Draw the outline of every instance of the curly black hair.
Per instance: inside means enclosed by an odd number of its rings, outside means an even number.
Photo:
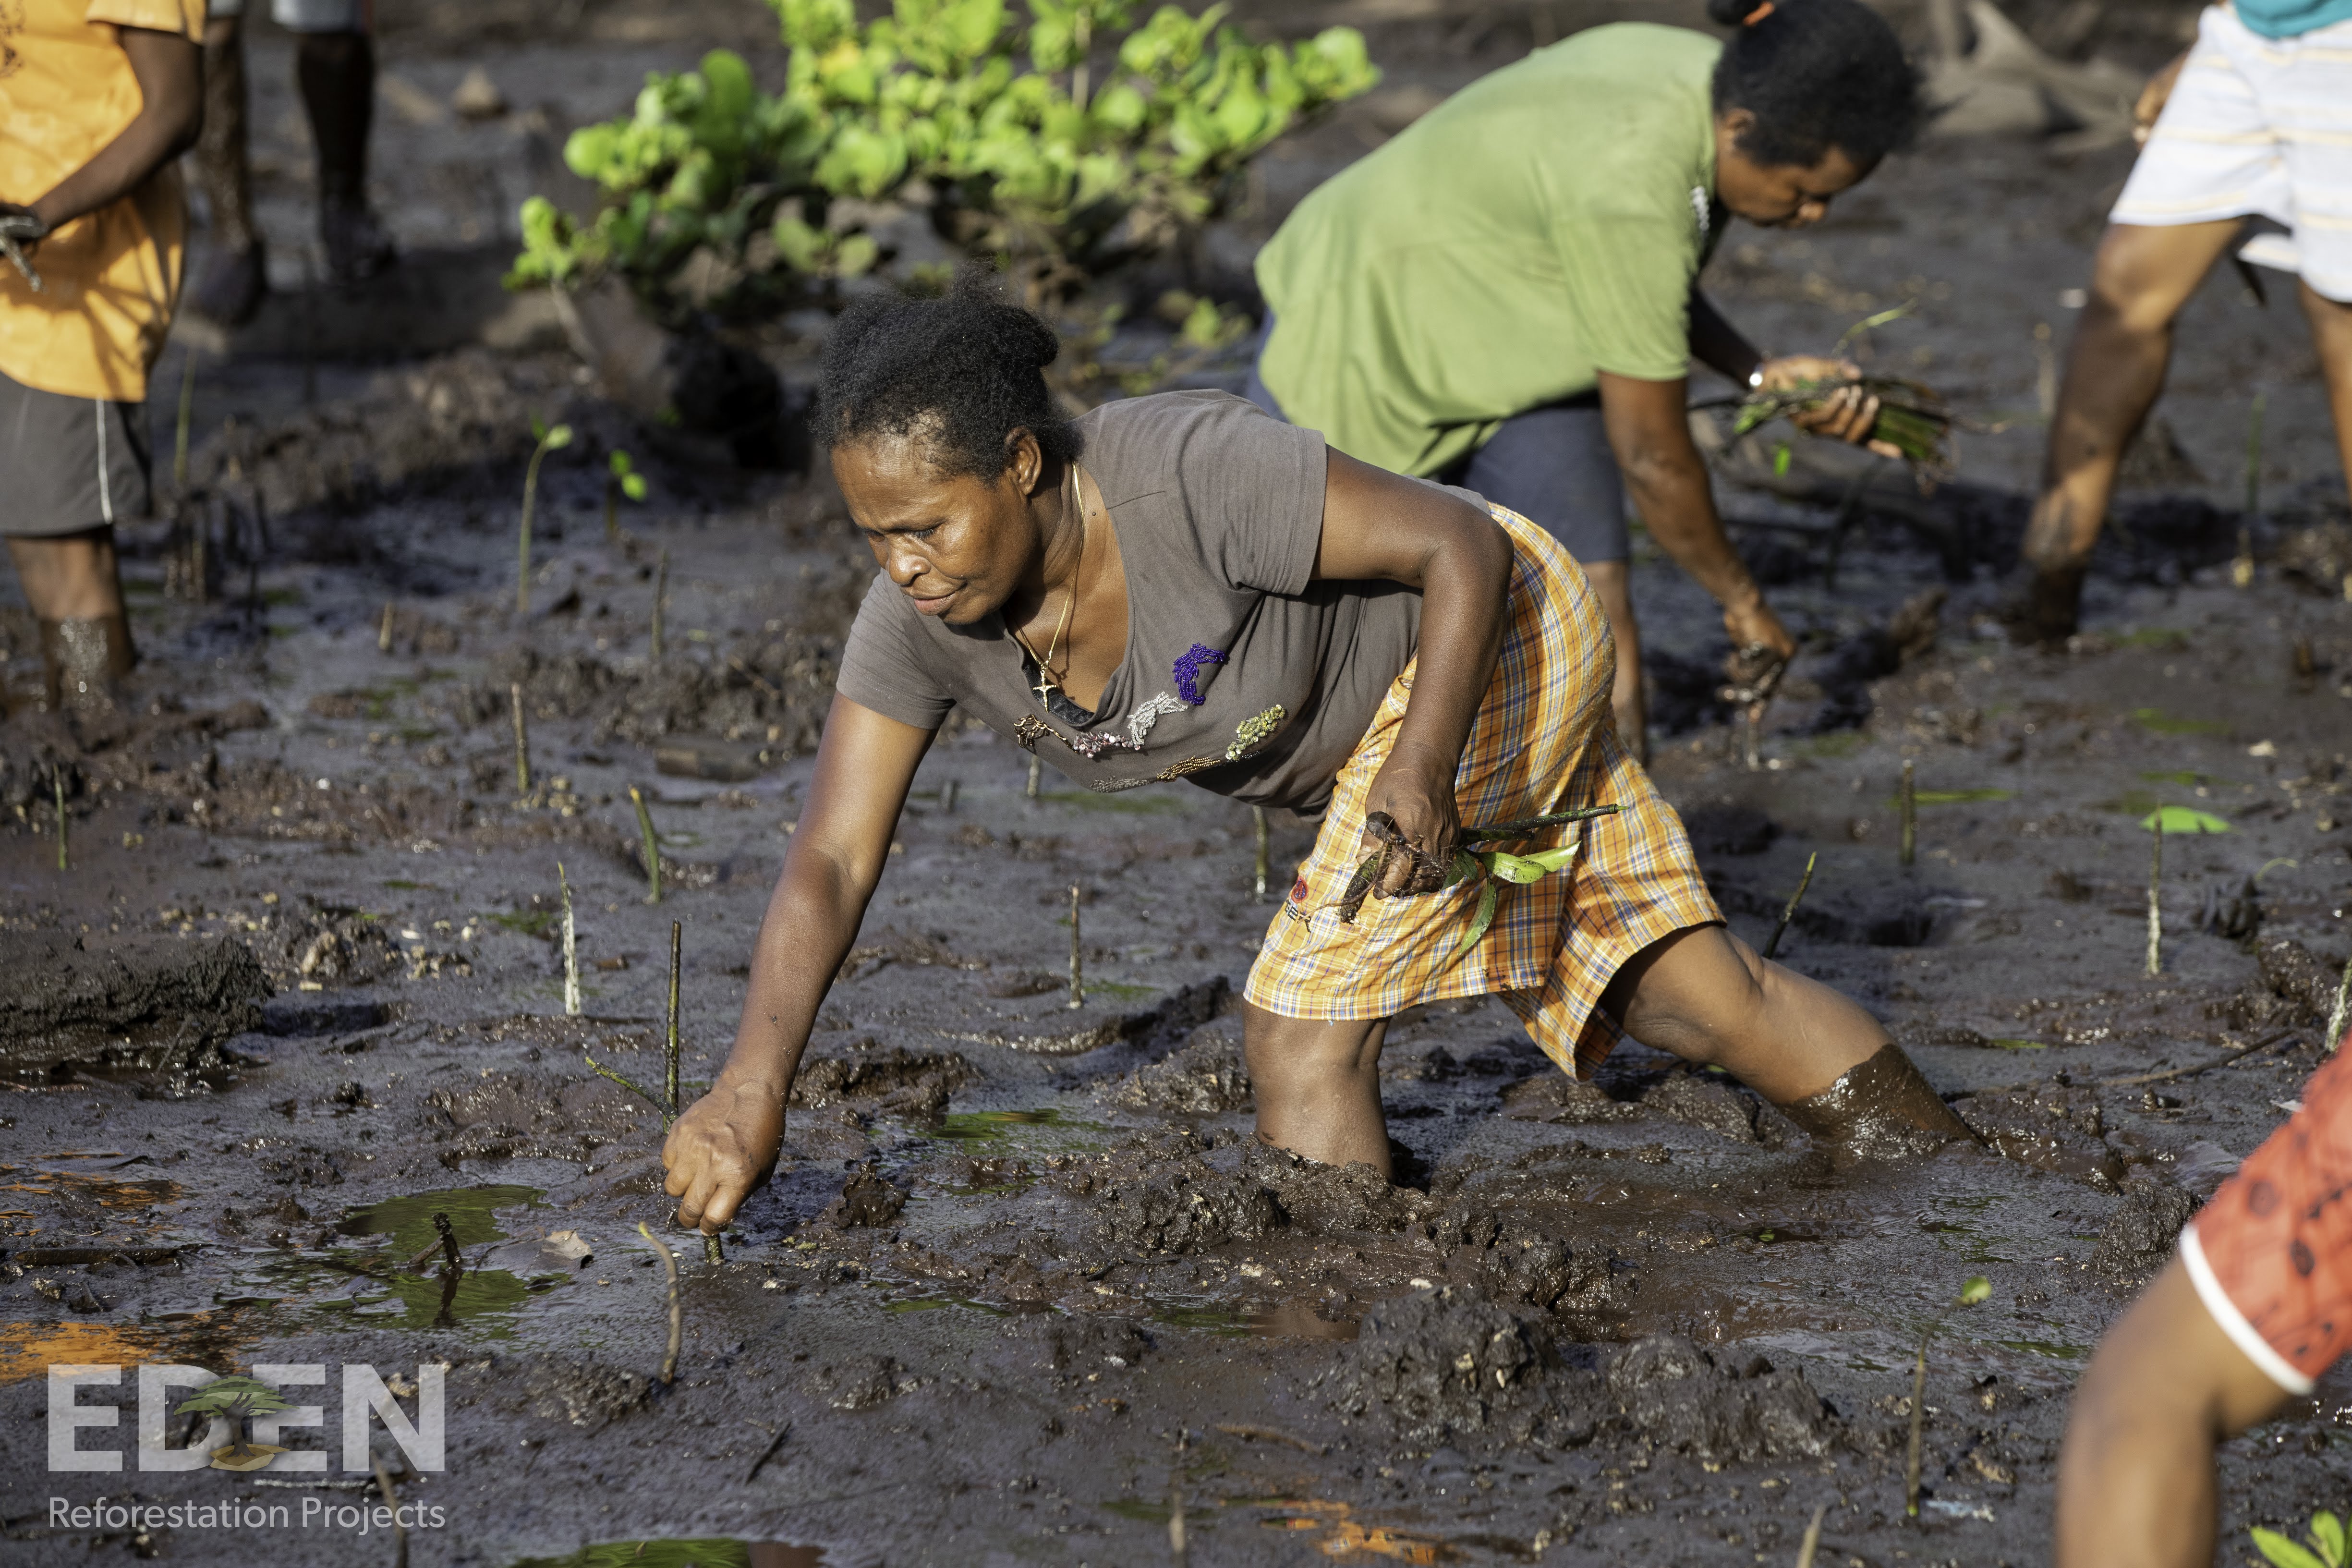
[[[1074,461],[1082,450],[1079,432],[1046,386],[1041,371],[1059,356],[1060,343],[1053,329],[1034,314],[1003,300],[988,269],[968,266],[940,299],[877,296],[859,301],[837,320],[824,354],[815,422],[816,442],[825,449],[879,436],[913,437],[925,443],[930,461],[944,473],[994,478],[1010,465],[1009,437],[1017,429],[1028,429],[1049,461]]]
[[[1864,169],[1911,142],[1923,117],[1919,79],[1885,19],[1859,0],[1708,0],[1708,14],[1718,23],[1736,26],[1712,77],[1712,101],[1717,113],[1745,108],[1756,121],[1738,140],[1738,149],[1762,164],[1812,167],[1834,147]]]

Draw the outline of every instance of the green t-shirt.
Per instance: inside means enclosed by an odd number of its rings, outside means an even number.
[[[1715,176],[1710,80],[1721,45],[1700,32],[1630,22],[1591,28],[1478,80],[1307,195],[1257,258],[1256,277],[1276,322],[1261,360],[1262,377],[1286,416],[1362,461],[1429,476],[1483,444],[1504,417],[1592,389],[1600,371],[1651,381],[1686,375],[1688,292],[1723,216],[1713,201]]]

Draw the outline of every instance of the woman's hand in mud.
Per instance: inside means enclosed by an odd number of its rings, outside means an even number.
[[[1813,384],[1845,384],[1822,386],[1820,402],[1790,414],[1790,422],[1810,434],[1863,446],[1882,456],[1900,458],[1901,451],[1890,443],[1871,439],[1881,408],[1881,400],[1858,385],[1861,370],[1852,362],[1806,354],[1769,359],[1760,367],[1760,386],[1767,390],[1790,390]]]
[[[1382,898],[1433,891],[1442,884],[1461,823],[1453,787],[1459,760],[1398,746],[1375,777],[1366,801],[1367,818],[1384,813],[1401,837],[1416,853],[1407,853],[1367,826],[1364,833],[1367,854],[1388,847],[1391,851],[1372,890]]]
[[[1761,644],[1783,660],[1792,658],[1797,648],[1795,639],[1768,604],[1751,589],[1748,595],[1726,605],[1723,616],[1724,626],[1735,651]]]
[[[772,1084],[732,1077],[723,1070],[710,1091],[686,1110],[671,1128],[663,1149],[667,1193],[680,1199],[678,1223],[714,1234],[725,1228],[750,1191],[764,1180],[776,1162],[784,1126],[783,1093]]]

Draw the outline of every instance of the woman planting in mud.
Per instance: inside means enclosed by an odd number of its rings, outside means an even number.
[[[1499,993],[1562,1068],[1588,1074],[1623,1031],[1696,1062],[1722,1065],[1811,1129],[1834,1136],[1967,1134],[1867,1014],[1825,987],[1760,960],[1723,927],[1677,820],[1617,737],[1609,705],[1614,662],[1605,617],[1581,571],[1547,533],[1471,496],[1365,466],[1234,397],[1183,392],[1112,403],[1072,423],[1059,413],[1040,373],[1058,351],[1051,330],[969,278],[946,300],[868,301],[841,319],[826,354],[818,426],[854,520],[883,566],[850,637],[807,798],[759,937],[739,1035],[713,1089],[672,1128],[664,1156],[684,1222],[719,1229],[777,1157],[787,1095],[814,1016],[876,888],[910,781],[946,712],[958,706],[1097,791],[1184,778],[1240,801],[1322,815],[1324,828],[1266,935],[1246,984],[1245,1048],[1262,1137],[1303,1157],[1391,1169],[1376,1068],[1388,1018],[1403,1007],[1449,997]],[[1574,847],[1562,873],[1504,889],[1493,924],[1465,949],[1480,879],[1442,888],[1465,824],[1498,824],[1597,804],[1621,808],[1578,828],[1542,828],[1515,848]],[[1367,849],[1381,854],[1370,901],[1341,909]]]

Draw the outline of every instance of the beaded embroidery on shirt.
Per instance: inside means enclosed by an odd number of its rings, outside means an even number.
[[[1115,732],[1080,735],[1064,740],[1072,750],[1092,760],[1113,748],[1139,752],[1145,748],[1149,733],[1161,715],[1183,712],[1183,704],[1163,691],[1139,706],[1129,717],[1124,736]]]
[[[1286,716],[1286,710],[1282,704],[1276,704],[1236,726],[1235,738],[1226,750],[1225,761],[1239,760],[1263,746],[1272,736]]]
[[[1202,668],[1226,663],[1226,654],[1195,642],[1185,653],[1174,661],[1173,673],[1178,693],[1185,703],[1193,706],[1204,705],[1206,699],[1200,694],[1197,684],[1198,678]]]

